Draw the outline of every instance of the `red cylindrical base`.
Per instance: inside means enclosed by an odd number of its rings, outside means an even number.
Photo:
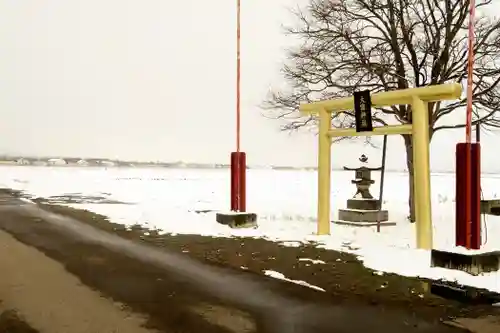
[[[246,211],[246,154],[243,152],[232,152],[231,155],[231,211],[244,212]]]
[[[481,214],[480,209],[481,187],[480,181],[481,177],[480,160],[480,143],[459,143],[456,147],[456,246],[462,246],[471,249],[479,249],[481,245]],[[467,167],[467,150],[470,149],[471,159],[471,167]],[[468,215],[467,201],[468,193],[470,193],[470,219]],[[471,180],[469,189],[466,179],[469,171]]]

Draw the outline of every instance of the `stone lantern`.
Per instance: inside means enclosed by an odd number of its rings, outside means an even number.
[[[354,167],[350,167],[344,166],[344,170],[349,171],[354,171],[355,178],[350,182],[356,186],[356,192],[354,196],[347,200],[347,209],[339,209],[339,220],[335,223],[360,226],[387,225],[394,225],[394,223],[389,221],[388,210],[380,210],[380,205],[379,200],[374,198],[370,192],[370,188],[375,182],[371,177],[372,171],[379,171],[383,168],[377,167],[369,166],[367,157],[363,154],[359,159],[360,163]]]

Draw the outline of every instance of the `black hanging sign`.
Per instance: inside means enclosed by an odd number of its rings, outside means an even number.
[[[369,90],[360,91],[354,92],[354,106],[356,126],[356,132],[366,132],[373,131],[372,115],[371,110],[371,99]]]

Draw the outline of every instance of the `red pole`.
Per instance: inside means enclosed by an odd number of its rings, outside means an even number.
[[[245,153],[240,151],[241,121],[241,50],[241,0],[237,0],[236,27],[236,152],[231,153],[231,211],[245,212],[246,208],[246,157]]]
[[[236,35],[237,40],[236,43],[237,47],[236,52],[237,61],[236,76],[236,150],[239,154],[240,150],[240,127],[241,123],[240,108],[240,101],[241,79],[241,0],[237,0],[237,31]]]
[[[472,190],[472,158],[471,153],[472,119],[473,97],[473,77],[474,55],[474,29],[475,7],[475,0],[470,0],[470,10],[468,32],[468,65],[467,88],[467,98],[466,121],[466,142],[467,146],[466,151],[466,165],[465,172],[466,178],[465,195],[465,199],[466,207],[465,205],[466,223],[466,248],[471,248],[472,224],[471,192]]]
[[[466,128],[466,142],[471,144],[472,122],[473,95],[473,78],[474,56],[474,48],[475,38],[474,33],[475,11],[475,0],[470,0],[470,13],[468,31],[468,64],[467,87],[467,91]]]

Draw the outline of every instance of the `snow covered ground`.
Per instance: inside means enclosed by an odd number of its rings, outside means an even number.
[[[247,176],[247,209],[258,214],[260,228],[251,230],[233,230],[215,222],[215,211],[226,211],[229,205],[229,172],[225,170],[111,168],[107,169],[50,167],[2,166],[0,170],[0,186],[22,190],[36,197],[60,196],[65,194],[104,197],[124,204],[69,204],[73,207],[86,209],[109,217],[111,221],[128,225],[138,224],[176,234],[194,234],[229,237],[236,236],[260,237],[281,242],[288,246],[295,246],[304,241],[317,241],[321,247],[349,252],[357,254],[366,266],[378,271],[437,279],[442,278],[460,283],[500,292],[500,273],[475,276],[440,268],[430,268],[430,252],[416,250],[414,226],[406,221],[408,184],[407,177],[404,173],[387,173],[384,193],[384,208],[389,210],[391,220],[398,223],[393,227],[384,227],[379,234],[375,228],[355,228],[347,226],[332,225],[332,236],[315,236],[316,196],[316,172],[305,171],[249,170]],[[433,220],[434,226],[434,248],[454,250],[454,192],[455,182],[453,174],[434,174],[432,179]],[[338,171],[332,174],[332,220],[336,217],[338,208],[344,207],[346,199],[354,194],[354,187],[350,182],[353,176],[351,172]],[[500,218],[488,217],[484,219],[483,232],[484,250],[500,250]],[[483,190],[485,198],[496,198],[500,193],[500,175],[484,175],[483,180]],[[378,182],[373,188],[372,194],[378,195]]]

